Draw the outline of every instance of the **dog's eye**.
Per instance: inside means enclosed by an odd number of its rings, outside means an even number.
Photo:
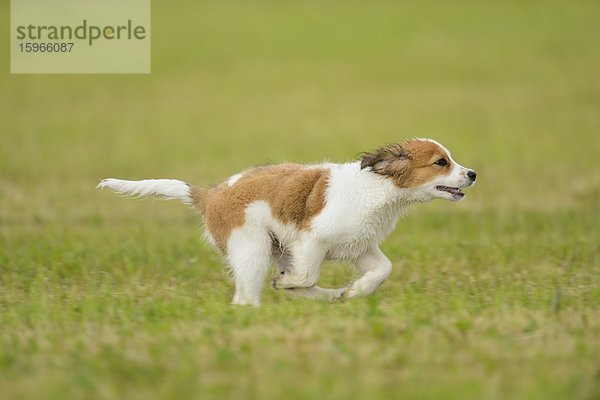
[[[448,162],[445,158],[441,158],[434,163],[434,164],[440,166],[445,166],[449,163]]]

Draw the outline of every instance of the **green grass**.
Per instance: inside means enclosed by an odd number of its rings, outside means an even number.
[[[600,397],[600,68],[600,3],[592,1],[554,2],[462,2],[397,2],[283,3],[153,3],[153,73],[148,76],[22,76],[0,75],[0,399],[364,398],[535,399],[594,399]],[[438,202],[414,208],[382,246],[396,267],[389,280],[371,297],[336,305],[316,303],[265,290],[261,309],[229,307],[233,290],[217,254],[201,241],[200,220],[184,207],[166,202],[125,200],[92,189],[101,177],[168,177],[208,186],[254,163],[292,161],[349,160],[365,149],[414,136],[432,136],[448,146],[458,161],[479,171],[480,181],[460,204]],[[321,282],[327,286],[344,285],[354,274],[336,263],[324,269]],[[0,52],[8,62],[6,31]]]

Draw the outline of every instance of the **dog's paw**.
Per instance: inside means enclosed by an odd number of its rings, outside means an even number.
[[[272,278],[270,284],[271,287],[276,290],[280,289],[280,287],[278,285],[278,277],[276,276]]]
[[[314,284],[305,279],[290,275],[283,272],[282,273],[274,277],[271,282],[271,286],[275,289],[287,289],[302,288],[306,288],[314,286]]]
[[[334,304],[343,303],[347,300],[348,300],[348,289],[346,288],[342,288],[340,289],[336,289],[334,293],[330,295],[329,299],[329,302]]]
[[[286,285],[285,280],[285,276],[284,272],[282,272],[271,279],[271,287],[276,290],[281,289],[287,289],[290,287]]]

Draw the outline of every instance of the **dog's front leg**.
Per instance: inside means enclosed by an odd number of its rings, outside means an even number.
[[[377,246],[364,254],[356,260],[355,265],[364,275],[350,285],[343,295],[343,298],[347,299],[359,296],[365,296],[371,293],[379,287],[387,278],[390,274],[392,269],[392,265],[390,261]]]
[[[320,269],[326,254],[326,248],[316,240],[312,239],[304,239],[296,242],[290,247],[291,255],[291,267],[286,270],[282,269],[279,274],[272,280],[272,286],[276,289],[299,288],[307,288],[315,286],[319,279]]]

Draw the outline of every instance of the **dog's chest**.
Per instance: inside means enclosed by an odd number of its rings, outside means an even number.
[[[332,170],[326,197],[326,204],[322,212],[314,219],[312,228],[314,233],[327,244],[329,258],[335,259],[354,260],[370,248],[379,244],[392,232],[400,215],[405,211],[407,205],[401,201],[402,192],[389,181],[369,172],[361,171],[359,163],[334,166]]]
[[[327,233],[327,241],[329,245],[328,258],[333,259],[352,260],[357,258],[363,254],[369,249],[380,244],[394,229],[398,219],[404,213],[404,208],[396,205],[386,205],[369,212],[357,212],[340,215],[338,219],[332,220]]]

